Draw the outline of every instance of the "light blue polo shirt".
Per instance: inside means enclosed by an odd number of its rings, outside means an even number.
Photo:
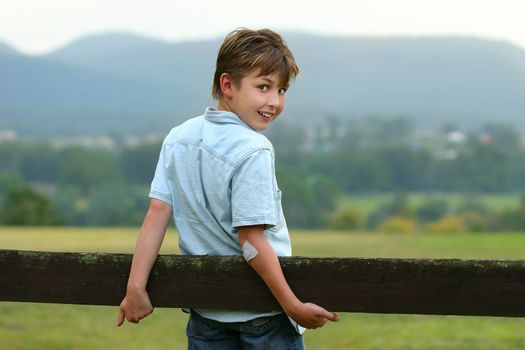
[[[236,227],[261,224],[265,225],[264,235],[278,256],[291,256],[291,248],[289,235],[281,204],[281,192],[277,185],[274,166],[275,160],[273,147],[268,139],[261,133],[251,128],[232,112],[220,111],[207,107],[203,115],[191,119],[172,129],[165,139],[163,143],[149,196],[172,205],[174,219],[179,235],[179,246],[183,255],[243,255]],[[250,311],[205,310],[197,309],[202,316],[222,322],[243,322],[258,317],[276,314],[281,311],[256,312]]]

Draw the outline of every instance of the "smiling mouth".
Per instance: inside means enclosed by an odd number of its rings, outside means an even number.
[[[267,120],[270,120],[273,116],[275,114],[271,113],[270,113],[258,111],[258,114],[262,117]]]

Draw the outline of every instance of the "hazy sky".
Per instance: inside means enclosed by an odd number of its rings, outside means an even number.
[[[5,42],[26,53],[43,53],[54,49],[83,35],[112,31],[124,31],[174,41],[222,36],[233,28],[242,26],[252,28],[268,27],[277,30],[300,30],[322,34],[391,36],[454,35],[468,35],[506,40],[525,48],[525,0],[323,0],[319,1],[297,0],[218,0],[214,1],[194,0],[152,0],[146,1],[124,0],[0,0],[0,41]]]

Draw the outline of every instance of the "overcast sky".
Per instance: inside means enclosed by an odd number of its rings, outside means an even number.
[[[300,30],[314,33],[353,36],[395,36],[466,35],[505,40],[525,48],[525,0],[323,0],[319,1],[297,0],[217,0],[213,1],[195,0],[152,0],[146,1],[124,0],[0,0],[0,41],[5,42],[26,53],[43,53],[57,48],[81,36],[111,31],[124,31],[174,41],[219,37],[239,26],[254,28],[268,27],[277,30]]]

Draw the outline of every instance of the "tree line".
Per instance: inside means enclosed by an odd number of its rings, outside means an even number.
[[[268,135],[276,150],[276,166],[279,185],[283,192],[283,205],[289,225],[293,227],[326,227],[335,211],[338,196],[356,193],[391,191],[404,192],[454,192],[469,193],[496,192],[523,192],[525,188],[525,154],[520,134],[509,125],[490,124],[468,132],[459,132],[450,124],[434,130],[419,130],[410,120],[403,118],[387,119],[369,118],[365,120],[344,122],[336,118],[319,125],[297,125],[284,122],[269,130]],[[33,224],[104,225],[140,225],[148,203],[147,195],[161,145],[160,141],[113,149],[74,147],[56,147],[50,142],[17,141],[0,143],[0,204],[3,208],[0,219],[3,223],[12,224],[26,220]],[[46,218],[36,219],[24,218],[23,212],[40,207],[47,207],[40,210]],[[19,204],[29,198],[29,203]]]

